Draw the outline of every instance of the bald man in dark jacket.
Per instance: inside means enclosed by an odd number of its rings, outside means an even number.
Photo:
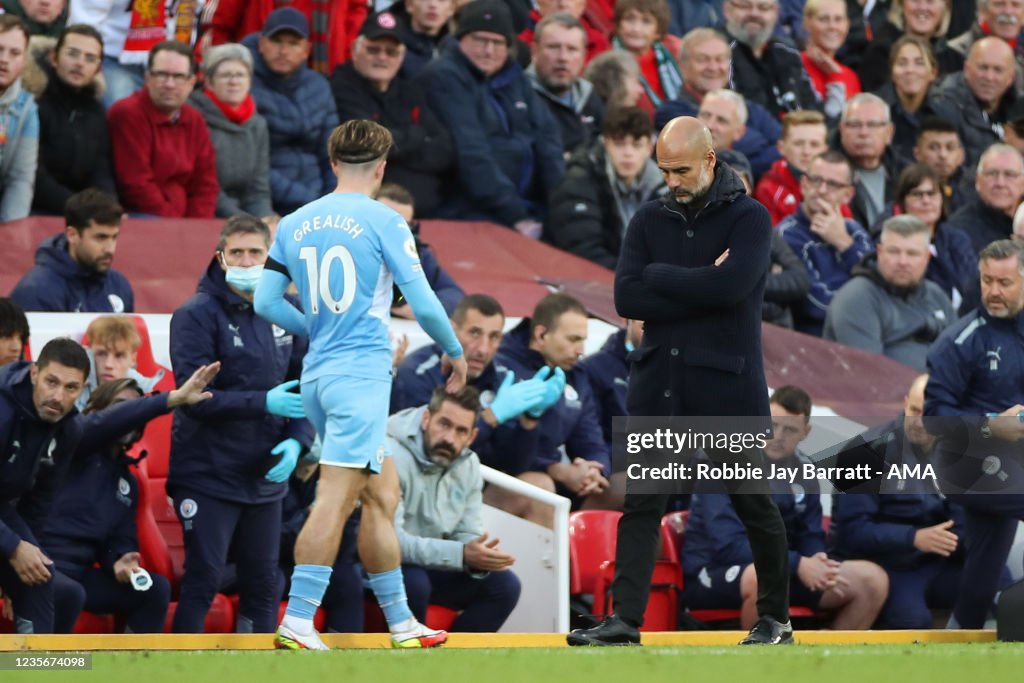
[[[765,207],[746,195],[740,178],[724,164],[716,163],[709,130],[694,117],[678,117],[665,126],[657,143],[657,159],[672,193],[666,199],[647,203],[634,215],[625,237],[615,277],[615,303],[620,316],[645,322],[641,347],[632,352],[627,408],[630,416],[735,416],[736,429],[750,431],[749,421],[769,425],[768,393],[762,365],[761,310],[770,253],[771,222]],[[657,552],[658,526],[669,495],[659,490],[645,494],[627,489],[624,513],[619,525],[615,576],[612,588],[616,613],[592,629],[574,631],[569,637],[570,645],[637,643]],[[758,607],[760,619],[742,644],[793,642],[788,612],[788,570],[785,528],[778,510],[764,486],[753,493],[729,494],[750,539],[759,586]],[[728,458],[764,468],[761,450]]]

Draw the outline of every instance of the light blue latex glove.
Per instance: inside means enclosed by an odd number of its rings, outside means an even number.
[[[283,383],[269,390],[266,396],[266,409],[268,413],[289,418],[304,418],[305,414],[301,394],[289,392],[289,390],[299,385],[299,380],[292,380]]]
[[[527,414],[534,419],[539,419],[550,407],[556,403],[563,394],[566,383],[566,379],[564,371],[560,368],[555,368],[553,372],[546,365],[535,377],[535,379],[541,377],[541,372],[547,371],[544,375],[545,378],[544,383],[545,392],[542,398],[529,409]]]
[[[295,467],[300,453],[302,449],[302,445],[295,438],[288,438],[275,446],[270,455],[282,455],[281,460],[272,468],[268,472],[264,477],[268,480],[277,483],[281,483],[287,481]]]
[[[514,372],[508,370],[490,406],[491,411],[498,422],[502,423],[521,414],[542,399],[545,394],[544,382],[535,378],[515,383]]]

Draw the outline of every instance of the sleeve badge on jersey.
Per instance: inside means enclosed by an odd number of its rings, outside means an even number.
[[[415,240],[414,238],[410,237],[404,242],[403,246],[404,250],[409,257],[414,260],[418,261],[420,257],[417,250]]]

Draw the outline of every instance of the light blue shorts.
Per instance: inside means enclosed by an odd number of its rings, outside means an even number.
[[[390,455],[386,445],[386,433],[391,387],[390,381],[377,381],[340,375],[336,376],[323,376],[301,385],[301,393],[307,416],[319,434],[323,444],[319,464],[371,470],[374,474],[380,472],[384,457]]]

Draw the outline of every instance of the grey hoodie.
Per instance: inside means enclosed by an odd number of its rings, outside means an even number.
[[[478,456],[467,447],[446,467],[433,463],[424,452],[421,422],[426,406],[399,411],[388,419],[388,443],[400,480],[401,500],[396,513],[395,523],[403,562],[429,569],[463,571],[463,546],[483,534],[482,507],[482,493],[483,483]],[[487,574],[472,572],[473,576],[483,576]]]
[[[877,256],[870,252],[852,271],[850,280],[837,291],[826,313],[823,334],[824,338],[867,351],[878,353],[921,371],[925,370],[928,351],[931,345],[944,329],[956,321],[956,315],[948,296],[933,282],[924,279],[915,287],[899,288],[887,283],[878,271]]]

